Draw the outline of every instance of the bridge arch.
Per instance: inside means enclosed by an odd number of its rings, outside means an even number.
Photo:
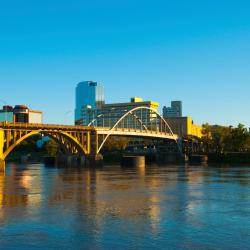
[[[70,134],[66,132],[62,131],[38,130],[33,130],[35,131],[31,131],[26,134],[22,136],[9,146],[3,153],[2,161],[3,160],[5,160],[12,151],[25,140],[35,135],[42,134],[48,136],[67,149],[72,150],[72,153],[84,154],[84,155],[88,154],[86,150],[77,139]]]
[[[102,148],[107,140],[113,133],[113,132],[122,122],[122,121],[126,119],[126,117],[131,116],[135,117],[141,125],[144,130],[148,133],[152,132],[152,128],[149,128],[147,123],[141,118],[136,115],[136,111],[147,111],[152,112],[149,114],[152,114],[156,116],[156,122],[158,118],[160,122],[161,131],[159,132],[164,133],[169,133],[175,141],[180,152],[181,152],[181,149],[177,139],[172,130],[170,126],[165,119],[161,116],[159,112],[152,108],[144,106],[140,106],[142,107],[137,107],[129,110],[124,113],[114,124],[109,130],[105,137],[100,145],[97,150],[98,154]],[[93,125],[93,123],[97,121],[98,117],[98,116],[94,119],[93,119],[89,125]],[[100,114],[99,116],[100,118],[104,115]],[[156,125],[155,129],[158,129]]]

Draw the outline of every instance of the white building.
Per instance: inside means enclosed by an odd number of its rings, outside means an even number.
[[[29,114],[28,123],[32,123],[41,124],[43,123],[43,119],[42,112],[37,110],[29,110]]]

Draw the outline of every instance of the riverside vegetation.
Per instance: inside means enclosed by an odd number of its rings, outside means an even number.
[[[250,163],[250,131],[242,124],[240,124],[236,127],[228,126],[210,125],[207,123],[203,124],[202,135],[202,141],[204,148],[205,153],[209,155],[209,161],[217,162],[246,163]]]

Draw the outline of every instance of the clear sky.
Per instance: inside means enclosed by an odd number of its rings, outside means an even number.
[[[48,123],[73,123],[74,97],[75,87],[78,82],[84,80],[92,80],[102,82],[105,87],[106,102],[115,102],[128,101],[131,96],[140,96],[147,100],[156,100],[162,105],[169,105],[171,100],[183,100],[184,114],[193,116],[195,123],[236,124],[240,122],[250,127],[250,0],[164,0],[160,1],[132,0],[119,1],[115,0],[24,0],[0,0],[0,98],[11,104],[25,104],[34,109],[44,110],[44,121]]]

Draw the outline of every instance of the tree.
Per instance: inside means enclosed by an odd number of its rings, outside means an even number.
[[[211,148],[212,142],[212,129],[211,125],[210,125],[207,123],[202,125],[202,136],[203,134],[202,138],[203,144],[204,142],[206,152],[209,152]]]
[[[59,147],[57,143],[53,140],[51,139],[47,141],[47,143],[46,141],[44,145],[45,149],[46,150],[48,155],[51,156],[55,156],[57,155],[59,151]]]
[[[206,152],[211,152],[222,153],[226,151],[228,152],[233,151],[235,152],[250,151],[250,134],[248,130],[243,126],[245,125],[240,124],[235,128],[231,126],[228,127],[216,125],[212,126],[208,124],[204,124],[203,126],[203,130],[202,131],[203,135],[202,139],[204,144],[206,147]]]
[[[232,141],[231,140],[232,146],[233,151],[246,151],[247,149],[247,142],[249,139],[249,133],[245,127],[241,124],[239,124],[238,127],[233,129],[231,133],[231,137]]]
[[[121,151],[125,149],[128,145],[129,141],[129,139],[124,137],[109,137],[107,141],[105,143],[103,149],[105,151],[111,152],[112,151]]]
[[[220,153],[224,152],[227,147],[227,144],[229,140],[230,136],[230,131],[229,127],[219,126],[214,126],[213,130],[212,131],[212,144],[215,152]]]

